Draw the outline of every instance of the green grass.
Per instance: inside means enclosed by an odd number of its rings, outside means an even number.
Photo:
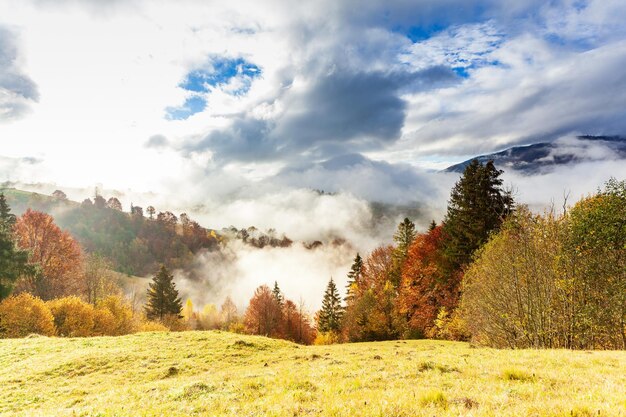
[[[626,352],[590,352],[476,349],[465,343],[433,341],[404,341],[305,347],[283,341],[221,332],[188,332],[184,333],[145,333],[114,338],[110,337],[65,339],[40,337],[0,341],[0,415],[52,416],[339,416],[626,416]]]

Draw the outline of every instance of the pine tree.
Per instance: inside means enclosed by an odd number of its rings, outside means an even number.
[[[358,287],[358,283],[362,273],[363,265],[363,260],[358,252],[353,263],[350,270],[347,275],[348,279],[346,295],[344,299],[348,303],[354,299],[356,291]]]
[[[181,319],[182,301],[178,296],[178,292],[173,281],[173,276],[163,264],[158,272],[154,277],[149,286],[147,293],[147,303],[145,307],[147,318],[151,320],[155,319],[162,320],[168,316],[175,316]]]
[[[283,309],[284,305],[284,297],[276,281],[275,280],[275,284],[272,292],[273,296],[281,310]]]
[[[390,280],[394,287],[398,287],[400,283],[402,266],[407,256],[409,248],[416,236],[415,225],[410,219],[406,218],[398,226],[398,228],[393,237],[394,241],[397,245],[392,255],[393,259],[393,267],[390,273]]]
[[[34,272],[34,267],[28,264],[28,252],[17,247],[13,229],[16,222],[16,217],[10,212],[10,208],[3,193],[0,193],[0,301],[10,295],[18,278],[23,274],[29,274]]]
[[[469,163],[460,179],[452,190],[446,216],[444,220],[444,252],[449,264],[447,269],[451,272],[457,270],[470,263],[474,252],[488,240],[490,233],[498,229],[506,217],[513,209],[514,202],[511,193],[502,188],[503,181],[499,176],[504,172],[496,169],[492,161],[482,164],[475,159]]]
[[[326,289],[322,303],[322,308],[319,312],[318,317],[318,331],[323,332],[339,332],[341,324],[341,320],[343,315],[343,308],[341,305],[341,300],[336,286],[331,276],[331,278]]]

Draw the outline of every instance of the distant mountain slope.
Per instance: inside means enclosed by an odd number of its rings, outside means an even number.
[[[537,143],[525,146],[513,147],[500,152],[480,156],[446,168],[445,172],[462,172],[472,159],[477,159],[482,163],[492,160],[498,168],[506,170],[515,170],[525,174],[534,174],[549,171],[556,166],[593,161],[626,159],[626,137],[616,136],[590,136],[586,135],[573,138],[565,138],[550,142]]]
[[[36,193],[9,188],[2,189],[14,214],[20,215],[29,208],[51,214],[59,226],[70,233],[81,245],[87,253],[97,253],[110,260],[115,271],[131,275],[144,276],[154,272],[160,263],[164,263],[173,268],[182,268],[189,264],[197,251],[217,249],[219,243],[219,237],[214,231],[204,228],[186,216],[179,219],[171,212],[157,213],[152,217],[145,217],[139,207],[135,207],[134,213],[129,213],[107,206],[107,202],[101,197],[81,203]]]

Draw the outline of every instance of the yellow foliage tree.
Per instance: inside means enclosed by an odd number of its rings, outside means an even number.
[[[58,335],[68,337],[83,337],[92,336],[94,329],[94,307],[74,296],[62,298],[53,300],[47,303],[54,318],[54,322],[56,326]]]
[[[123,335],[133,333],[135,329],[135,322],[131,306],[120,296],[116,295],[111,295],[100,301],[97,305],[98,309],[104,309],[111,313],[113,320],[113,326],[111,335]]]
[[[55,334],[55,328],[53,316],[48,307],[44,301],[27,293],[23,293],[16,296],[7,298],[0,303],[0,337],[5,338],[15,338],[24,337],[33,333],[42,335],[51,336]]]

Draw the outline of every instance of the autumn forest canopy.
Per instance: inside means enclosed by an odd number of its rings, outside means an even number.
[[[188,268],[198,254],[219,252],[230,238],[258,247],[288,247],[294,242],[272,230],[264,234],[253,228],[216,231],[202,226],[187,215],[133,206],[127,214],[115,197],[96,196],[79,204],[69,201],[61,190],[46,198],[6,189],[0,200],[0,337],[22,337],[32,334],[64,336],[118,335],[147,330],[219,329],[286,339],[305,344],[320,344],[417,338],[460,340],[502,348],[626,349],[626,180],[611,179],[595,192],[570,205],[537,213],[515,200],[513,192],[503,186],[502,173],[490,162],[471,161],[451,191],[445,216],[440,223],[433,221],[427,230],[419,230],[408,216],[398,224],[392,241],[367,253],[356,253],[347,275],[347,288],[339,287],[333,277],[318,277],[328,282],[319,311],[311,312],[302,300],[288,300],[275,280],[257,288],[242,311],[229,296],[219,305],[194,306],[191,299],[181,299],[173,271]],[[130,284],[143,276],[151,276],[148,288]]]

